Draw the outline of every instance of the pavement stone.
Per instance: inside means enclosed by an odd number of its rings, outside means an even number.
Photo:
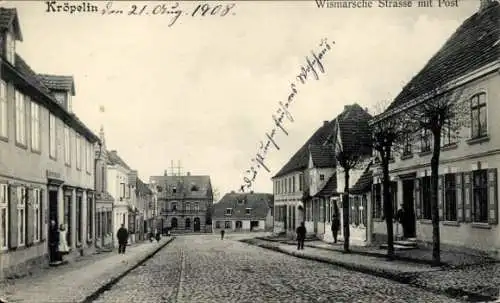
[[[112,280],[141,261],[171,239],[169,238],[163,238],[159,243],[155,242],[144,242],[141,244],[128,247],[125,255],[120,255],[115,252],[107,253],[105,257],[97,259],[90,258],[80,263],[76,263],[66,268],[61,266],[48,271],[44,274],[38,274],[34,276],[25,278],[2,282],[0,292],[0,298],[7,302],[56,303],[81,302],[105,284]]]
[[[313,261],[296,258],[230,239],[220,240],[217,234],[193,237],[177,237],[175,241],[139,267],[133,270],[110,289],[102,294],[94,303],[149,302],[253,302],[419,302],[461,302],[451,298],[375,276],[347,270],[343,268]]]
[[[309,247],[302,251],[297,251],[295,246],[285,244],[280,242],[252,239],[245,242],[299,257],[306,258],[339,265],[364,272],[370,272],[374,274],[383,274],[391,279],[421,288],[455,297],[462,298],[468,301],[483,301],[492,300],[500,296],[500,264],[488,262],[477,264],[471,260],[478,261],[473,257],[466,261],[462,253],[456,252],[462,258],[454,264],[461,264],[461,267],[436,267],[397,260],[391,261],[377,257],[372,257],[353,254],[344,254],[340,250],[332,249],[331,250]]]

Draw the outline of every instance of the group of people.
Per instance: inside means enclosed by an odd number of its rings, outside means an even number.
[[[65,224],[58,226],[55,220],[51,220],[50,224],[49,239],[49,256],[51,265],[55,265],[63,263],[63,256],[69,253],[70,250],[68,245],[67,238],[67,232]]]

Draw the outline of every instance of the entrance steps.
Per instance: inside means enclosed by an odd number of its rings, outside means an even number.
[[[394,243],[394,249],[397,250],[410,250],[418,248],[418,246],[417,242],[415,238],[407,238],[409,239],[401,240],[395,240]],[[380,248],[385,249],[387,249],[387,243],[383,243],[385,244],[380,245]]]

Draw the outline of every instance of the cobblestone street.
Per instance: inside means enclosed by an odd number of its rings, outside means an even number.
[[[385,279],[372,276],[313,261],[304,260],[235,241],[237,237],[229,235],[229,239],[221,240],[214,235],[205,236],[179,236],[168,246],[151,259],[133,271],[94,301],[102,303],[117,302],[273,302],[458,302],[449,298]]]

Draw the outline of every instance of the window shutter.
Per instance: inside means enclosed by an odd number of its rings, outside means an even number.
[[[443,176],[441,175],[439,176],[438,177],[438,206],[439,220],[442,221],[443,219],[443,201],[444,195]]]
[[[372,184],[371,197],[372,210],[372,214],[371,214],[373,218],[376,218],[376,214],[375,195],[375,184]]]
[[[26,205],[26,224],[25,229],[26,227],[26,243],[28,247],[34,243],[34,193],[33,188],[29,187],[30,188],[26,188],[26,193],[27,197],[25,207]]]
[[[385,218],[386,217],[385,214],[384,195],[384,188],[383,183],[380,183],[380,206],[381,218]]]
[[[463,203],[463,184],[462,180],[463,178],[462,173],[458,173],[455,175],[456,179],[456,195],[457,215],[457,221],[459,222],[463,222],[464,220],[464,215],[463,210],[464,212]]]
[[[41,241],[45,241],[47,236],[47,227],[48,223],[47,212],[47,202],[45,194],[45,191],[41,188],[39,192],[40,198],[39,196],[40,201],[41,229],[41,233],[40,237]]]
[[[464,192],[463,198],[464,206],[464,221],[466,222],[470,222],[472,221],[471,212],[471,201],[472,193],[471,172],[466,172],[463,174]]]
[[[363,216],[363,222],[362,222],[364,226],[367,226],[367,216],[368,216],[367,212],[368,208],[367,207],[367,203],[368,195],[364,195],[362,199],[363,199],[362,202],[363,212],[362,210]]]
[[[17,217],[17,192],[16,194],[17,187],[13,185],[9,186],[9,218],[10,222],[9,231],[9,248],[16,248],[18,245],[18,240]]]
[[[489,224],[498,224],[498,207],[497,184],[497,168],[488,169],[488,220]]]
[[[422,219],[422,207],[421,202],[420,187],[420,183],[421,179],[417,178],[415,180],[415,193],[414,191],[415,196],[415,200],[416,216],[417,219]]]

